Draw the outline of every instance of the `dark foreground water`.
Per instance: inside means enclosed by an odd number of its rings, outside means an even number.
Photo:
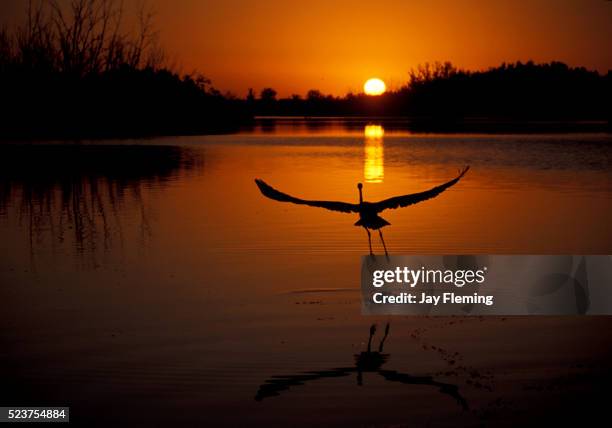
[[[311,199],[358,201],[356,182],[363,182],[367,201],[423,190],[452,178],[467,163],[472,169],[460,183],[434,200],[382,214],[393,225],[383,230],[391,254],[493,253],[498,254],[610,254],[612,249],[612,138],[605,134],[519,135],[462,135],[408,134],[374,125],[345,126],[338,121],[322,127],[302,122],[268,123],[249,134],[75,143],[1,144],[0,155],[0,370],[2,405],[70,405],[73,420],[109,425],[197,424],[210,426],[273,425],[314,426],[340,424],[349,426],[476,425],[489,422],[515,425],[553,416],[581,420],[600,410],[611,380],[612,321],[607,317],[517,317],[493,318],[365,317],[360,314],[359,255],[367,253],[367,237],[352,215],[275,202],[262,197],[252,179],[259,177],[287,193]],[[357,370],[354,356],[365,350],[370,324],[379,323],[376,346],[387,321],[392,322],[382,358]],[[383,250],[375,239],[375,252]]]

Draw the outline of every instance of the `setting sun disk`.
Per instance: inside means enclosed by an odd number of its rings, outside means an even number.
[[[386,86],[384,82],[380,79],[376,78],[371,78],[365,82],[364,86],[364,90],[365,94],[374,96],[383,94],[386,90]]]

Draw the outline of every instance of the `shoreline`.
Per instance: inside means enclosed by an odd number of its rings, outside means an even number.
[[[595,119],[589,120],[529,120],[479,117],[456,119],[440,119],[428,117],[394,116],[335,116],[254,116],[251,120],[239,121],[231,125],[227,124],[217,127],[196,126],[164,132],[145,131],[137,132],[110,132],[84,131],[67,132],[61,131],[37,134],[13,132],[4,134],[0,133],[0,143],[11,142],[100,140],[148,139],[160,137],[212,135],[230,135],[253,131],[258,127],[273,129],[274,125],[303,124],[316,129],[323,129],[332,125],[344,125],[347,129],[363,127],[368,124],[375,123],[382,125],[388,131],[402,131],[420,133],[445,134],[506,134],[511,135],[534,134],[612,134],[612,123],[608,120]]]

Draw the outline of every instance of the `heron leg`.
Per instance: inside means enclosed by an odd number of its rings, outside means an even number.
[[[381,241],[383,245],[385,251],[385,255],[387,256],[388,259],[388,254],[385,243],[383,237],[382,230],[380,229],[378,229]]]
[[[371,235],[369,231],[366,227],[363,228],[366,230],[368,237],[369,247],[370,255],[372,256],[374,255],[372,249],[371,239]]]

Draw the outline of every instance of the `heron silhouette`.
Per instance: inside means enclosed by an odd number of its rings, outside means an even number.
[[[359,197],[359,203],[357,204],[335,201],[306,200],[294,197],[277,190],[260,179],[255,179],[256,184],[263,195],[273,200],[328,209],[329,210],[347,213],[359,213],[359,220],[353,225],[365,228],[367,233],[369,245],[370,255],[373,255],[370,230],[378,230],[386,255],[388,255],[381,228],[391,224],[377,214],[387,209],[394,209],[415,204],[435,197],[458,182],[466,173],[470,167],[466,166],[454,179],[425,191],[416,193],[393,197],[376,202],[367,202],[363,200],[362,183],[358,183]]]

